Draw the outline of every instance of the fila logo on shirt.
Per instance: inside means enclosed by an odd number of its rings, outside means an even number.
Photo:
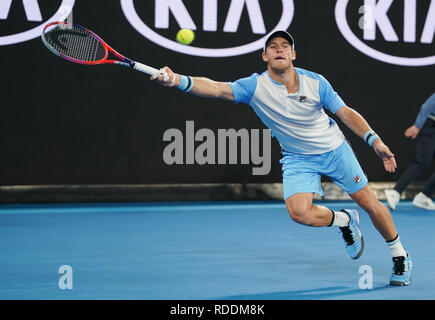
[[[435,64],[435,48],[434,44],[435,26],[435,0],[337,0],[335,10],[335,16],[338,27],[346,40],[358,50],[370,57],[387,63],[406,66],[423,66]]]
[[[173,51],[196,56],[211,57],[227,57],[245,54],[261,49],[268,34],[275,29],[288,29],[293,19],[294,7],[293,0],[270,0],[266,1],[254,0],[229,0],[225,1],[215,0],[149,0],[145,1],[131,0],[121,0],[121,7],[130,24],[142,35],[157,44]],[[175,41],[175,33],[182,28],[194,30],[197,35],[195,42],[190,46],[183,45]]]
[[[26,0],[0,0],[0,24],[8,23],[8,28],[3,27],[0,36],[0,45],[9,45],[27,41],[39,37],[43,29],[46,24],[54,21],[65,20],[71,15],[75,0],[62,0],[59,6],[59,1],[51,1],[57,4],[50,4],[50,1]],[[14,11],[13,15],[9,14]],[[4,33],[6,29],[10,29]]]

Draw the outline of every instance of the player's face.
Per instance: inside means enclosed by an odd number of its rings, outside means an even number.
[[[295,51],[293,51],[291,44],[284,38],[280,37],[276,37],[271,40],[266,48],[266,50],[262,55],[264,61],[268,63],[271,68],[278,71],[288,69],[292,64],[293,60],[295,60]]]

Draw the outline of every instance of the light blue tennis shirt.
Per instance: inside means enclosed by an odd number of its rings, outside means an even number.
[[[260,75],[255,73],[249,77],[228,83],[232,89],[236,104],[242,102],[250,105],[266,126],[271,130],[272,136],[276,137],[284,151],[305,154],[319,154],[331,151],[339,147],[345,139],[342,132],[334,120],[327,115],[323,107],[327,108],[334,114],[345,104],[329,83],[322,75],[299,68],[295,68],[299,81],[299,88],[297,93],[289,94],[286,87],[272,79],[267,71]]]

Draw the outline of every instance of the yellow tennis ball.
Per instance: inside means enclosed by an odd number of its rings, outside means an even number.
[[[180,30],[179,30],[176,36],[176,39],[179,43],[183,44],[188,45],[194,41],[195,35],[193,31],[189,29],[182,29]]]

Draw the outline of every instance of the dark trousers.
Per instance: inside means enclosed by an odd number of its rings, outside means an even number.
[[[419,133],[417,138],[416,159],[403,173],[400,177],[395,186],[394,189],[400,193],[401,193],[406,189],[408,185],[420,176],[430,165],[435,154],[435,121],[428,119]],[[422,189],[422,192],[430,198],[435,190],[435,173],[433,173]]]

